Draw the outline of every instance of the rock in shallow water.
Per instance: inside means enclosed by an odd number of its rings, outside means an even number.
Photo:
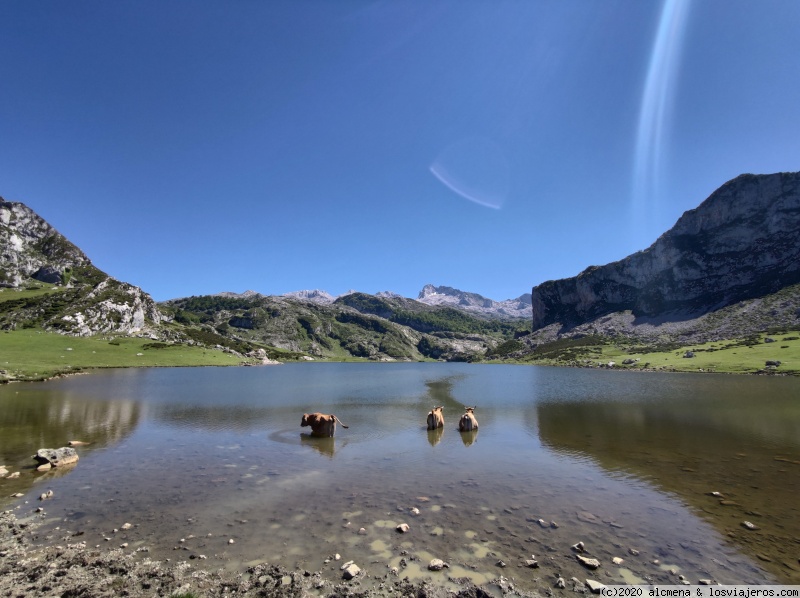
[[[52,467],[57,467],[71,464],[77,462],[79,458],[77,453],[74,448],[68,447],[64,447],[57,449],[46,449],[48,448],[39,449],[33,458],[40,464],[45,464],[49,463]]]

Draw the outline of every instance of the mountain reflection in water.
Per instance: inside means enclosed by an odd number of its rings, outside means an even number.
[[[608,471],[646,480],[677,496],[718,529],[722,535],[761,561],[764,566],[794,584],[800,583],[800,567],[797,560],[797,542],[800,537],[800,502],[796,499],[800,484],[800,405],[795,395],[777,392],[771,396],[754,396],[747,392],[748,383],[739,393],[709,396],[703,393],[660,401],[628,401],[544,402],[537,405],[539,433],[543,444],[557,452],[587,457]],[[746,520],[760,528],[756,534],[742,525]]]

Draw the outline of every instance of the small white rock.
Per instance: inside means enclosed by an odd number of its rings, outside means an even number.
[[[443,560],[436,558],[438,559],[432,559],[428,565],[428,569],[432,571],[441,571],[446,565]]]

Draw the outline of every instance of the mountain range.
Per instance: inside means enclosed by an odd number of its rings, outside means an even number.
[[[426,284],[415,299],[419,302],[431,306],[447,306],[487,316],[501,318],[529,318],[531,314],[531,294],[524,294],[517,298],[500,301],[496,301],[475,293],[467,292],[447,286],[435,286],[431,284]],[[325,305],[332,304],[339,298],[359,292],[351,290],[338,296],[333,295],[323,290],[316,289],[296,291],[287,293],[278,296],[309,301]],[[249,290],[239,294],[232,292],[221,292],[218,296],[246,298],[261,295],[255,291]],[[389,299],[404,298],[400,294],[390,291],[382,291],[374,294],[377,298]]]
[[[304,290],[273,297],[252,291],[181,298],[156,304],[144,290],[112,278],[94,266],[87,256],[23,203],[0,200],[0,287],[28,290],[22,295],[0,298],[0,329],[37,328],[73,335],[116,334],[146,336],[162,342],[199,344],[245,354],[261,351],[277,358],[364,358],[376,360],[444,359],[470,361],[508,355],[519,357],[550,342],[592,336],[637,339],[658,343],[693,342],[737,336],[800,324],[800,173],[743,175],[725,184],[695,209],[687,212],[649,248],[606,266],[591,266],[575,277],[541,283],[519,298],[497,301],[447,286],[425,285],[415,300],[386,290],[373,295],[352,291],[337,297],[321,290]]]

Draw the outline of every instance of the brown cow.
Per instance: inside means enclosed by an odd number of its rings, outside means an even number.
[[[427,417],[427,429],[432,430],[444,427],[443,411],[443,406],[438,407],[434,406],[432,410]]]
[[[466,411],[461,417],[459,421],[459,432],[466,432],[478,429],[478,423],[476,418],[474,415],[474,411],[477,407],[465,407]]]
[[[316,412],[311,414],[304,414],[301,421],[301,427],[311,426],[312,430],[311,435],[317,437],[333,437],[336,429],[336,423],[338,420],[345,429],[349,427],[343,423],[334,415],[329,415]]]

